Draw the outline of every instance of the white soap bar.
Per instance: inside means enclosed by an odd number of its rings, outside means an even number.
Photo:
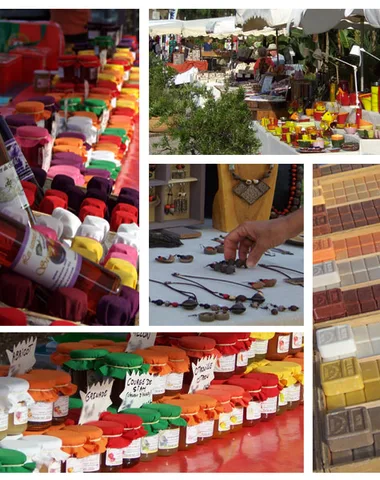
[[[348,325],[340,325],[317,330],[316,334],[317,346],[320,353],[323,359],[339,356],[340,359],[356,356],[356,346],[351,327]]]
[[[335,261],[330,261],[328,262],[321,263],[313,265],[313,287],[317,288],[334,284],[340,284],[340,277],[338,269]]]
[[[352,331],[354,336],[354,339],[357,346],[359,343],[368,342],[369,342],[369,333],[366,325],[361,325],[363,326],[352,327]]]
[[[369,337],[372,341],[376,339],[380,339],[380,323],[374,323],[372,324],[368,324],[367,328],[368,328]]]

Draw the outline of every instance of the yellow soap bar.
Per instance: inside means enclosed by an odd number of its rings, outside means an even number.
[[[357,405],[366,402],[365,392],[364,389],[363,389],[348,393],[345,394],[346,405],[349,406]]]
[[[374,361],[368,361],[360,363],[360,367],[362,372],[363,381],[365,384],[369,382],[378,381],[380,380],[380,373],[378,364],[376,360],[372,360]]]
[[[313,206],[323,204],[325,204],[325,199],[324,199],[322,187],[318,186],[320,187],[317,187],[313,188]]]
[[[336,409],[340,409],[346,407],[345,395],[344,394],[340,394],[338,395],[334,395],[326,397],[325,396],[326,402],[326,407],[328,411],[331,411]]]
[[[352,392],[363,389],[364,385],[360,368],[357,358],[353,357],[321,364],[321,381],[323,390],[326,396],[335,395]]]
[[[365,388],[364,388],[366,400],[368,402],[373,401],[380,400],[380,382],[370,382],[365,384]]]

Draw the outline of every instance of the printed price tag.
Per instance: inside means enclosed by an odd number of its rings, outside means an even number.
[[[140,408],[143,404],[152,402],[152,397],[154,385],[154,376],[149,374],[144,374],[140,375],[136,372],[132,372],[132,374],[126,376],[124,389],[120,396],[122,403],[119,408],[119,411],[129,408]]]
[[[214,372],[217,358],[214,356],[208,356],[198,360],[197,364],[192,363],[193,377],[189,390],[189,393],[193,393],[198,390],[202,390],[208,388],[214,378]]]
[[[148,348],[154,345],[157,333],[131,333],[131,336],[128,343],[127,347],[126,352],[134,352],[135,350]]]
[[[80,417],[78,424],[81,425],[91,421],[95,421],[99,420],[100,414],[106,411],[112,403],[110,396],[114,380],[115,379],[108,379],[92,385],[87,390],[87,392],[80,391],[80,396],[82,400],[83,404]]]
[[[37,341],[37,337],[31,337],[25,340],[24,340],[13,347],[12,351],[6,350],[6,351],[10,365],[8,376],[12,377],[17,375],[26,373],[31,370],[36,362],[35,356],[35,352]]]

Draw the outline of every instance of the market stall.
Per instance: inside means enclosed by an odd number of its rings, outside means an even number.
[[[2,357],[0,384],[3,406],[0,439],[0,473],[117,473],[158,472],[186,473],[225,472],[303,472],[303,334],[294,332],[181,334],[175,333],[88,334],[49,334],[40,332],[35,336],[20,334],[0,334],[1,346],[14,354],[27,345],[30,353],[24,356],[14,355],[10,364]]]
[[[0,302],[10,308],[2,320],[2,324],[54,325],[63,320],[69,325],[98,324],[134,324],[138,310],[139,192],[139,63],[137,38],[124,32],[121,24],[103,26],[91,24],[87,44],[66,44],[66,53],[60,52],[54,58],[56,70],[33,69],[30,84],[25,87],[15,84],[8,85],[8,90],[21,92],[12,98],[5,96],[0,109],[0,185],[3,194],[0,212],[0,236],[2,240],[0,267]],[[21,55],[21,76],[25,78],[31,66],[26,60],[28,52]],[[9,250],[5,239],[13,238],[13,248]],[[43,51],[45,47],[37,44],[34,51]],[[4,53],[1,57],[12,58],[12,54]],[[2,21],[0,28],[7,32]],[[14,184],[14,193],[8,191]]]

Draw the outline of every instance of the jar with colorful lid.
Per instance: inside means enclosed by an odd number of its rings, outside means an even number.
[[[151,349],[167,354],[168,358],[168,364],[172,371],[167,375],[166,381],[165,392],[165,396],[174,396],[182,391],[183,383],[184,373],[189,372],[189,359],[185,351],[179,348],[174,347],[154,345]]]
[[[253,378],[237,377],[233,377],[227,381],[227,385],[235,385],[244,388],[244,390],[250,394],[251,398],[247,407],[244,408],[243,417],[243,427],[253,427],[261,421],[261,403],[267,399],[266,395],[262,391],[262,386],[261,381]]]
[[[29,435],[23,437],[20,441],[24,445],[39,445],[40,453],[35,458],[36,468],[39,473],[61,473],[61,463],[66,461],[69,455],[61,450],[62,446],[62,439],[49,435]]]
[[[34,473],[35,469],[35,463],[32,462],[30,463],[27,462],[27,458],[25,454],[16,450],[3,448],[0,451],[0,473]]]
[[[250,353],[251,347],[255,341],[250,337],[250,333],[238,333],[238,337],[236,345],[238,352],[236,358],[235,375],[243,375],[248,365],[248,361],[252,353]]]
[[[167,332],[169,333],[160,334],[158,335],[163,335],[167,338],[167,342],[168,346],[179,347],[179,342],[181,338],[191,336],[195,337],[200,336],[196,333],[192,332],[185,332],[187,333],[181,332]],[[156,344],[157,342],[157,336],[156,338]]]
[[[61,450],[68,455],[65,461],[61,461],[61,473],[83,473],[83,463],[82,459],[90,455],[90,454],[87,450],[87,437],[85,435],[65,429],[49,430],[49,436],[58,437],[62,442]]]
[[[268,397],[261,404],[261,421],[266,422],[274,419],[277,413],[278,405],[279,395],[282,389],[282,385],[279,382],[278,376],[270,373],[261,373],[253,372],[248,374],[243,378],[255,379],[261,381],[262,387],[262,392]]]
[[[252,342],[249,349],[247,353],[248,361],[248,365],[249,365],[255,361],[255,354],[256,352],[255,347],[255,343],[256,339],[252,337],[252,332],[250,335],[250,338]]]
[[[290,340],[290,333],[280,332],[276,332],[273,338],[269,340],[267,353],[265,358],[269,360],[283,360],[287,356],[289,352]]]
[[[75,88],[75,84],[70,82],[58,82],[54,87],[54,92],[56,93],[69,94],[74,92]]]
[[[168,363],[168,356],[166,352],[164,352],[152,349],[144,349],[140,350],[136,350],[134,353],[141,356],[143,359],[144,363],[149,365],[149,374],[153,375],[153,385],[152,402],[157,401],[162,398],[165,394],[166,386],[166,382],[168,374],[171,373],[171,369]]]
[[[50,88],[50,72],[47,70],[34,70],[34,80],[33,82],[35,91],[43,93],[48,91]]]
[[[98,57],[94,55],[93,56],[87,55],[83,55],[78,58],[79,64],[79,80],[82,82],[87,81],[91,84],[96,84],[98,76],[100,66],[100,62]]]
[[[21,378],[29,382],[29,388],[28,392],[35,402],[28,407],[28,423],[27,430],[37,432],[44,431],[52,425],[53,413],[53,405],[58,399],[58,395],[55,389],[56,381],[54,378],[50,378],[44,370],[43,373],[30,373],[22,375],[18,375],[17,378]]]
[[[303,341],[303,333],[301,332],[292,332],[290,335],[290,340],[289,353],[290,355],[294,355],[302,351]]]
[[[231,421],[230,422],[231,413],[233,409],[231,399],[231,393],[226,390],[217,390],[215,385],[215,388],[204,390],[199,390],[195,392],[197,394],[209,396],[217,401],[216,407],[216,411],[219,412],[218,419],[214,424],[213,439],[223,438],[230,433]]]
[[[84,339],[79,341],[80,344],[84,344],[89,345],[93,348],[99,349],[100,348],[108,346],[112,346],[116,343],[115,341],[107,339],[101,339],[91,338],[89,339]],[[116,342],[118,343],[123,343],[124,345],[124,342]]]
[[[100,55],[100,51],[106,50],[107,52],[107,58],[111,58],[113,56],[114,50],[114,41],[111,37],[105,36],[99,36],[93,39],[94,50],[96,55]]]
[[[140,355],[129,353],[109,353],[104,357],[103,357],[96,370],[100,374],[114,378],[111,394],[111,399],[115,407],[120,407],[122,400],[120,397],[125,388],[125,377],[133,372],[144,374],[142,373],[148,373],[150,366],[146,364],[144,364],[143,359]]]
[[[215,348],[220,352],[221,356],[217,360],[214,371],[215,380],[226,380],[235,374],[236,362],[236,357],[238,352],[237,341],[239,334],[233,333],[224,333],[208,333],[202,334],[202,336],[214,339],[216,343]]]
[[[123,449],[123,468],[132,468],[140,462],[141,454],[141,440],[147,433],[143,426],[141,416],[122,413],[115,413],[105,412],[100,415],[100,420],[113,421],[122,424],[124,429],[123,438],[130,443]]]
[[[78,342],[66,342],[62,343],[59,343],[55,352],[50,355],[50,361],[55,365],[60,367],[66,362],[70,360],[70,352],[74,350],[89,350],[94,347],[92,347],[89,345],[84,345]]]
[[[159,434],[161,430],[164,430],[167,425],[165,420],[161,422],[161,416],[159,411],[145,408],[130,408],[122,411],[121,413],[136,415],[142,419],[142,426],[146,432],[145,436],[141,438],[141,456],[140,458],[141,462],[149,462],[158,456],[159,438]]]
[[[187,393],[193,379],[193,373],[192,364],[196,365],[200,359],[205,357],[214,356],[217,358],[221,358],[221,353],[216,348],[216,341],[212,338],[204,336],[186,336],[179,339],[178,347],[185,351],[188,356],[190,361],[190,365],[189,372],[185,373],[183,383],[183,391]]]
[[[28,421],[28,408],[35,402],[28,392],[29,388],[29,384],[25,379],[10,377],[0,377],[0,406],[5,412],[8,417],[7,428],[7,435],[10,436],[20,435],[27,429]],[[6,422],[4,417],[2,423],[0,420],[0,439],[3,438],[4,428]]]
[[[77,433],[77,434],[86,436],[87,442],[84,447],[90,455],[82,458],[82,463],[83,473],[95,473],[100,472],[101,460],[101,455],[105,453],[107,446],[108,440],[105,436],[104,438],[102,429],[96,426],[86,424],[82,425],[76,425],[66,426],[63,430],[68,430]]]
[[[70,373],[73,384],[77,386],[77,390],[72,394],[79,398],[80,396],[80,391],[86,392],[88,387],[102,378],[95,372],[97,364],[103,358],[108,355],[108,351],[100,348],[98,349],[93,348],[89,345],[84,344],[76,344],[78,349],[70,351],[69,359],[63,363],[62,368]],[[79,349],[84,345],[85,345],[85,350]]]
[[[243,427],[244,415],[244,410],[248,407],[251,397],[249,393],[243,388],[235,385],[229,385],[225,384],[219,385],[215,385],[211,384],[210,389],[224,390],[228,391],[231,395],[232,410],[230,419],[231,427],[231,432],[239,430]]]
[[[56,380],[55,390],[59,396],[57,400],[53,405],[53,418],[52,425],[58,425],[64,423],[67,418],[69,409],[69,397],[73,395],[77,392],[77,386],[71,383],[71,378],[70,374],[63,371],[57,370],[41,370],[37,369],[30,372],[30,373],[34,374],[36,373],[42,375],[40,376],[46,375]]]
[[[214,429],[219,417],[220,407],[217,406],[217,400],[210,396],[197,393],[192,394],[186,394],[180,395],[180,398],[198,403],[200,409],[205,415],[204,421],[198,424],[198,437],[197,444],[201,445],[205,444],[213,438]]]
[[[98,117],[107,109],[106,102],[103,100],[95,99],[91,99],[89,98],[84,101],[84,111],[92,112],[96,114]]]
[[[158,456],[163,456],[168,457],[178,452],[180,433],[180,428],[186,428],[187,424],[185,420],[181,416],[182,410],[180,406],[176,405],[160,403],[143,404],[143,408],[157,410],[161,416],[161,422],[166,422],[166,428],[159,432],[158,447]]]
[[[8,436],[9,415],[7,409],[4,404],[4,406],[0,406],[0,440],[2,440]],[[6,386],[0,386],[0,401],[3,399],[7,399],[10,395],[10,391],[8,387]],[[5,403],[8,404],[8,401],[6,400]]]
[[[58,74],[60,78],[66,82],[75,82],[77,78],[78,72],[78,57],[75,55],[65,55],[58,58]]]
[[[41,120],[43,127],[35,126],[22,126],[17,128],[15,138],[28,162],[32,166],[37,166],[47,168],[45,164],[44,164],[42,152],[46,145],[51,144],[52,140],[47,129],[43,128],[45,124],[45,120]],[[52,113],[47,112],[50,118],[51,114]]]
[[[82,99],[79,97],[66,97],[60,100],[60,107],[63,112],[66,108],[66,103],[67,105],[67,112],[71,113],[77,111],[81,109]]]
[[[9,449],[16,450],[22,453],[26,456],[26,462],[30,463],[32,462],[36,464],[35,459],[39,457],[41,453],[41,446],[37,443],[27,443],[23,442],[22,438],[15,440],[7,440],[5,439],[0,442],[0,449]]]
[[[254,348],[255,352],[254,361],[257,362],[262,360],[266,358],[268,347],[269,340],[270,340],[274,337],[275,333],[265,332],[257,332],[251,333],[251,337],[255,339],[254,344]]]

